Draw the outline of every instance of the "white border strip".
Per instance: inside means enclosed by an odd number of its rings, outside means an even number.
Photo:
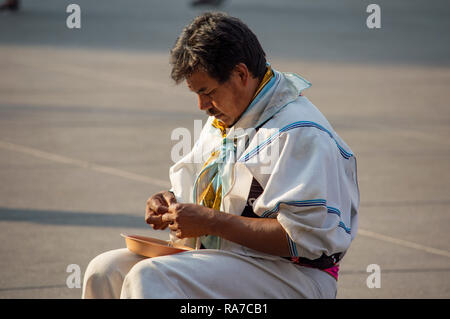
[[[367,230],[362,229],[358,229],[358,235],[360,235],[380,240],[391,243],[410,248],[418,250],[437,255],[444,256],[450,258],[450,252],[448,251],[438,249],[426,246],[412,242],[392,237]]]
[[[129,179],[154,185],[166,189],[170,188],[170,183],[166,181],[158,179],[152,178],[137,174],[118,169],[111,167],[88,162],[59,155],[16,144],[10,143],[11,142],[0,141],[0,147],[6,149],[15,151],[31,155],[37,157],[60,163],[72,165],[83,168],[89,169],[107,174]]]

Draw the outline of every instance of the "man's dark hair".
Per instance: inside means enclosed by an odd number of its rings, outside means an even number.
[[[266,70],[266,61],[265,54],[255,34],[240,20],[223,13],[215,12],[208,12],[197,17],[187,26],[183,30],[171,51],[171,55],[170,62],[173,67],[171,73],[171,77],[177,84],[191,75],[194,71],[201,70],[206,71],[209,76],[215,79],[220,83],[224,83],[229,79],[231,72],[237,64],[242,63],[246,65],[253,77],[258,78],[263,78]]]

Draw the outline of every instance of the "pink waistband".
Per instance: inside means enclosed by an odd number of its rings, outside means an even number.
[[[333,277],[336,281],[338,280],[339,264],[336,264],[335,266],[325,269],[322,270],[327,273]]]

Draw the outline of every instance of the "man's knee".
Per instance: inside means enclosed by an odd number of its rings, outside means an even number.
[[[176,282],[177,282],[177,277],[170,265],[170,256],[165,257],[157,257],[140,262],[133,266],[125,277],[123,287],[122,286],[121,298],[186,298],[185,294]]]
[[[118,250],[109,251],[99,255],[92,259],[88,265],[84,276],[83,293],[83,298],[114,298],[119,296],[114,296],[117,292],[116,285],[120,286],[124,276],[123,272],[130,268],[136,261],[130,259],[129,252],[120,249]],[[120,287],[119,288],[118,287],[120,293]]]
[[[141,262],[134,265],[127,274],[124,279],[121,294],[121,298],[144,298],[145,291],[150,291],[151,289],[149,286],[151,285],[150,281],[155,281],[154,279],[156,270],[152,261],[153,260],[146,260],[145,262]]]
[[[94,276],[92,275],[100,276],[104,276],[114,272],[115,268],[114,262],[117,254],[113,251],[108,251],[97,256],[90,261],[88,265],[85,273],[85,277]]]

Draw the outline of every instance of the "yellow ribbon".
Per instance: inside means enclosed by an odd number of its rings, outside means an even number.
[[[200,203],[207,207],[212,208],[216,210],[220,210],[221,201],[222,193],[222,186],[218,184],[217,191],[214,189],[213,182],[215,175],[214,176],[210,176],[211,180],[207,187],[203,191],[200,196]],[[261,91],[274,75],[272,70],[269,65],[265,74],[252,99],[253,100]],[[222,137],[225,138],[227,133],[227,128],[226,124],[221,121],[217,119],[213,119],[212,126],[220,130]],[[217,158],[219,151],[214,151],[209,158],[203,165],[202,169],[204,168],[215,159]],[[199,177],[199,181],[203,176],[207,176],[209,174],[203,174]]]

